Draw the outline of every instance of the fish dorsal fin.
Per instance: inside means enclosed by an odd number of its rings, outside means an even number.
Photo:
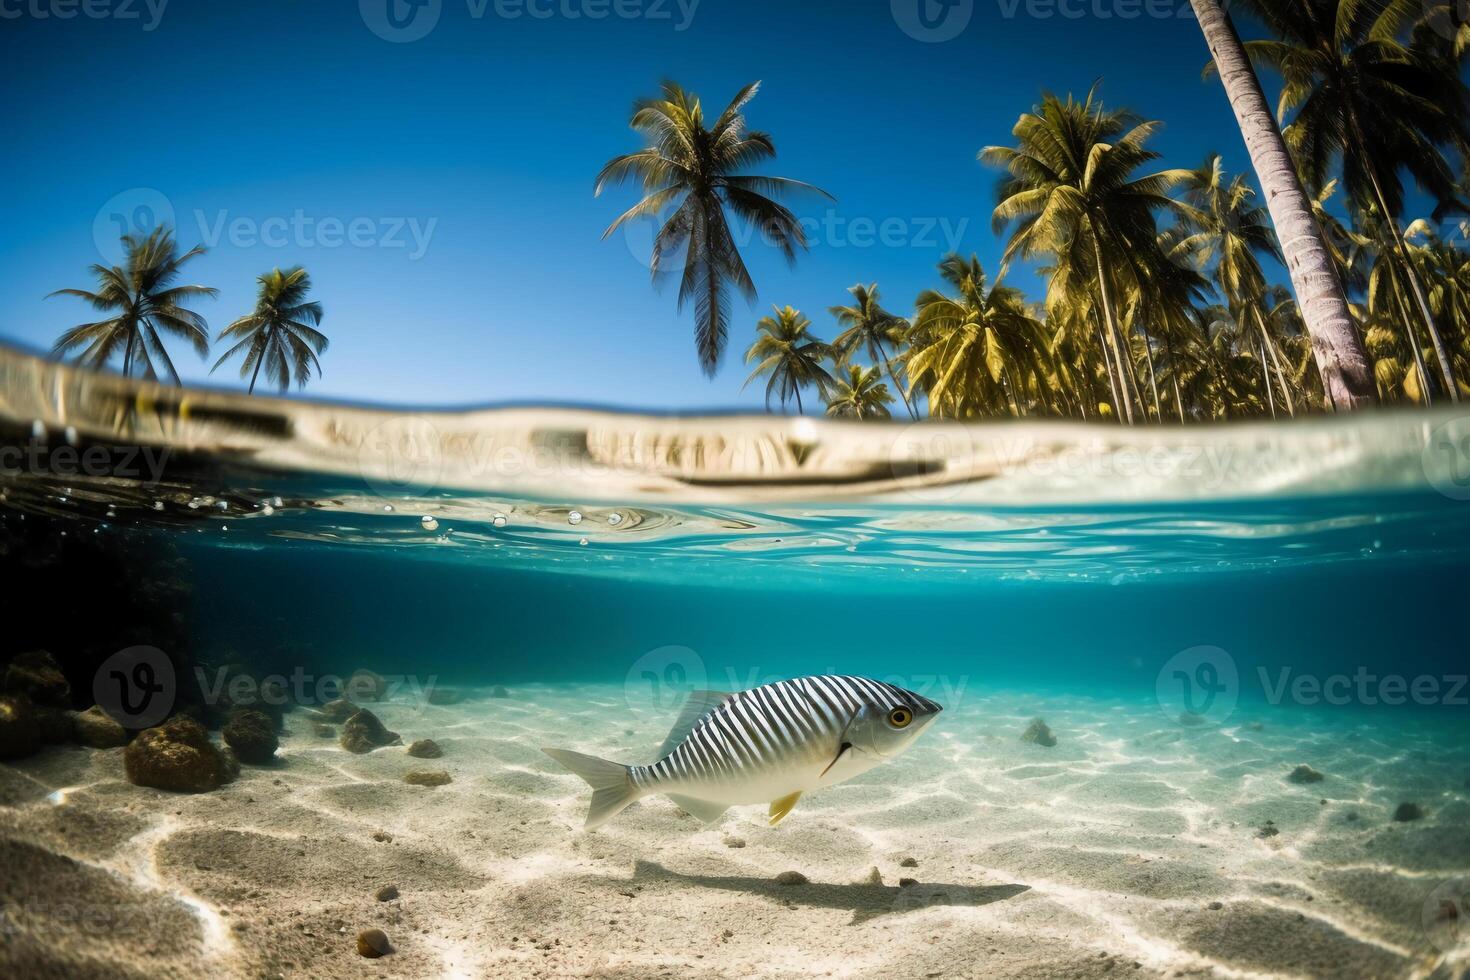
[[[795,806],[802,794],[801,790],[773,801],[769,804],[768,819],[768,824],[775,827],[791,810]]]
[[[736,695],[730,692],[707,690],[695,690],[689,694],[669,734],[657,751],[653,761],[662,760],[672,752],[706,716],[719,708],[723,703]]]

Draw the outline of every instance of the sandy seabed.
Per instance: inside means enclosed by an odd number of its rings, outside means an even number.
[[[214,792],[185,796],[132,786],[124,779],[121,749],[53,748],[0,771],[0,975],[19,977],[802,977],[1463,977],[1470,968],[1470,738],[1445,719],[1241,708],[1222,725],[1177,726],[1153,705],[1023,692],[966,692],[908,754],[849,783],[806,797],[780,827],[767,828],[761,807],[736,808],[706,828],[660,797],[642,801],[593,834],[580,830],[588,791],[538,750],[556,744],[628,762],[644,761],[672,722],[672,712],[628,704],[620,685],[517,687],[504,699],[473,689],[459,705],[384,702],[368,706],[405,739],[434,738],[444,757],[418,760],[396,746],[357,756],[314,734],[311,711],[289,712],[279,759]],[[384,930],[395,951],[377,960],[356,953],[359,930]],[[1017,737],[1040,714],[1060,741],[1049,749]],[[403,775],[420,769],[447,770],[454,782],[437,788],[406,784]],[[1300,763],[1325,773],[1323,781],[1299,786],[1284,779]],[[1422,805],[1423,819],[1397,823],[1392,814],[1406,800]],[[778,884],[783,871],[801,872],[809,884]],[[391,883],[399,897],[380,902],[375,893]]]

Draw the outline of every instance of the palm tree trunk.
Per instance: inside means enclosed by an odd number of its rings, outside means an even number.
[[[1119,389],[1118,384],[1109,355],[1107,341],[1104,335],[1104,330],[1100,316],[1097,320],[1097,330],[1100,347],[1102,354],[1111,389],[1115,417],[1117,417],[1117,409],[1119,405]],[[1097,312],[1095,307],[1093,314],[1097,317]]]
[[[253,372],[248,390],[248,394],[252,394],[264,359],[264,356],[257,359],[257,363]]]
[[[799,385],[794,388],[795,397],[798,408],[798,415],[803,415],[804,413],[800,391],[800,387]]]
[[[1156,421],[1162,422],[1162,415],[1154,362],[1152,355],[1151,343],[1145,331],[1143,337],[1145,349],[1154,409]]]
[[[1281,365],[1278,352],[1274,343],[1268,333],[1259,305],[1254,305],[1253,309],[1263,343],[1269,355],[1277,380],[1282,398],[1287,408],[1290,417],[1295,417],[1293,401],[1289,391]]]
[[[1274,420],[1277,416],[1266,353],[1264,347],[1264,334],[1258,340],[1258,356],[1260,361],[1263,383],[1271,416]]]
[[[1165,332],[1164,337],[1167,358],[1170,364],[1172,384],[1178,416],[1180,423],[1185,423],[1185,418],[1181,392],[1178,379],[1178,364],[1174,355],[1171,338]]]
[[[1329,407],[1348,410],[1373,402],[1375,389],[1364,350],[1357,337],[1342,285],[1293,162],[1240,39],[1220,0],[1190,0],[1235,115],[1264,195],[1311,341]]]
[[[1115,391],[1115,396],[1121,393],[1127,421],[1130,425],[1134,423],[1133,405],[1127,396],[1127,377],[1123,372],[1123,359],[1107,281],[1106,270],[1095,223],[1091,235],[1101,304],[1108,331],[1108,339],[1113,345],[1114,358],[1117,364],[1121,391]]]
[[[883,358],[886,370],[898,393],[911,419],[917,420],[917,415],[903,387],[899,382],[893,369],[892,362],[883,345],[880,338],[877,343],[879,351]]]
[[[1403,264],[1406,278],[1435,350],[1441,374],[1452,403],[1458,403],[1460,399],[1452,367],[1441,336],[1423,291],[1422,284],[1395,217],[1389,214],[1386,201],[1371,161],[1366,161],[1366,168],[1383,216],[1381,224],[1391,233],[1395,250]],[[1355,113],[1351,113],[1355,130],[1357,126]],[[1412,329],[1411,325],[1406,320],[1406,327]]]
[[[1433,405],[1427,371],[1421,347],[1415,332],[1409,309],[1391,259],[1388,259],[1388,272],[1394,300],[1404,324],[1405,333],[1408,339],[1420,384],[1421,397],[1425,405]]]

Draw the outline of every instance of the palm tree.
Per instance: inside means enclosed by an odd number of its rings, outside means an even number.
[[[249,390],[252,394],[262,366],[266,367],[268,376],[284,392],[294,378],[299,387],[305,385],[314,366],[320,377],[319,356],[328,347],[328,338],[317,330],[323,312],[320,303],[305,299],[312,285],[305,269],[298,266],[283,272],[278,268],[258,278],[259,292],[254,311],[230,324],[220,335],[221,340],[239,340],[214,363],[211,373],[237,354],[246,353],[240,369],[240,378],[250,375]]]
[[[745,363],[758,362],[745,383],[746,387],[760,375],[768,378],[764,400],[769,411],[772,394],[777,394],[783,410],[788,400],[794,397],[799,415],[804,412],[801,396],[801,389],[812,384],[823,395],[834,382],[822,363],[837,356],[832,347],[809,333],[810,320],[789,305],[783,308],[772,307],[777,316],[763,317],[757,324],[758,338],[745,353]]]
[[[998,233],[1015,223],[1002,262],[1046,253],[1078,268],[1077,277],[1092,280],[1126,415],[1133,422],[1137,383],[1129,370],[1116,296],[1121,277],[1133,274],[1130,257],[1148,255],[1157,248],[1156,210],[1179,212],[1182,206],[1167,193],[1187,179],[1188,170],[1166,170],[1139,177],[1133,172],[1159,157],[1144,146],[1159,124],[1141,121],[1130,112],[1104,110],[1093,89],[1082,103],[1070,97],[1064,102],[1047,93],[1038,107],[1020,117],[1012,131],[1018,142],[1017,147],[991,146],[980,151],[980,161],[1007,170],[997,189],[997,202],[992,223]]]
[[[1326,396],[1332,408],[1347,409],[1371,402],[1373,389],[1366,358],[1327,247],[1295,165],[1268,106],[1259,81],[1239,37],[1220,0],[1191,0],[1192,6],[1233,109],[1286,259],[1286,263],[1313,345]]]
[[[864,285],[860,283],[848,288],[854,299],[853,306],[832,306],[830,311],[844,330],[834,339],[833,346],[847,359],[862,350],[870,360],[883,365],[898,392],[911,418],[917,418],[912,405],[895,375],[888,347],[900,344],[909,326],[906,320],[883,309],[879,302],[879,292],[876,284]]]
[[[1254,204],[1254,191],[1246,182],[1243,175],[1227,176],[1221,156],[1212,153],[1200,168],[1195,171],[1187,187],[1186,197],[1195,214],[1189,221],[1195,232],[1182,240],[1178,248],[1192,253],[1202,265],[1212,265],[1215,282],[1234,318],[1257,332],[1257,346],[1261,353],[1263,372],[1271,364],[1289,414],[1295,414],[1278,350],[1268,328],[1267,283],[1258,257],[1265,256],[1278,262],[1282,260],[1264,208]],[[1262,376],[1273,417],[1276,404],[1269,373]]]
[[[807,249],[806,236],[794,213],[768,195],[807,191],[831,197],[811,185],[785,178],[743,173],[744,168],[776,155],[770,135],[747,129],[742,109],[758,92],[759,81],[743,87],[710,128],[706,128],[699,99],[671,81],[662,84],[663,97],[636,101],[630,125],[649,142],[643,150],[611,159],[599,172],[594,193],[599,196],[606,187],[628,180],[640,181],[645,197],[611,223],[604,238],[629,221],[640,218],[656,219],[668,209],[674,209],[655,236],[650,263],[656,285],[682,257],[678,308],[693,300],[695,307],[695,343],[704,373],[713,376],[726,343],[731,286],[753,303],[757,292],[733,238],[726,209],[762,232],[793,263],[798,249]]]
[[[849,363],[843,368],[839,368],[839,376],[833,383],[825,398],[827,407],[826,414],[835,417],[854,419],[887,419],[891,417],[888,406],[893,399],[877,367],[864,368],[859,365]]]
[[[52,352],[63,356],[80,348],[78,364],[101,370],[121,351],[123,376],[131,376],[136,365],[142,365],[143,376],[151,380],[163,375],[175,385],[180,381],[159,332],[170,334],[188,342],[202,358],[208,354],[208,328],[205,318],[182,305],[192,298],[217,295],[217,289],[196,285],[175,285],[183,265],[206,250],[199,245],[180,256],[172,233],[161,226],[144,235],[124,234],[125,267],[94,265],[89,269],[98,280],[98,290],[62,289],[48,295],[71,295],[87,301],[97,310],[113,314],[104,320],[79,325],[62,333]]]
[[[1280,72],[1284,83],[1277,110],[1281,119],[1291,118],[1283,133],[1308,184],[1321,187],[1338,168],[1349,199],[1362,211],[1373,204],[1383,217],[1381,247],[1396,252],[1417,313],[1429,331],[1446,388],[1454,401],[1460,399],[1451,361],[1398,224],[1403,208],[1402,170],[1444,206],[1455,200],[1455,174],[1440,148],[1449,146],[1462,155],[1470,151],[1470,97],[1457,72],[1442,60],[1397,40],[1423,7],[1412,2],[1362,2],[1358,0],[1302,0],[1287,4],[1261,0],[1247,0],[1247,5],[1271,31],[1275,39],[1249,42],[1243,46],[1252,60]]]
[[[1041,323],[1032,316],[1020,291],[997,282],[990,284],[977,258],[949,255],[939,266],[940,275],[956,295],[928,289],[918,297],[905,366],[911,390],[926,391],[931,415],[956,418],[986,415],[1008,410],[1014,415],[1021,415],[1020,400],[1031,387],[1023,387],[1023,381],[1045,373],[1047,343]],[[1044,377],[1037,390],[1050,383]]]

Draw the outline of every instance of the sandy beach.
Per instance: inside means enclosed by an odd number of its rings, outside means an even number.
[[[1151,703],[969,689],[908,754],[851,782],[805,798],[780,827],[767,828],[761,808],[737,808],[706,828],[662,798],[643,800],[595,833],[581,832],[587,789],[538,750],[543,744],[569,747],[624,761],[644,761],[673,720],[670,711],[628,704],[621,684],[467,690],[458,705],[387,701],[368,706],[405,740],[432,738],[444,749],[441,759],[412,758],[398,745],[355,756],[316,732],[312,711],[290,711],[276,764],[244,767],[238,780],[212,792],[184,796],[130,785],[120,750],[59,746],[0,770],[0,894],[5,899],[0,971],[16,977],[932,977],[1459,977],[1470,962],[1470,925],[1452,915],[1470,882],[1470,747],[1434,722],[1332,718],[1330,731],[1304,712],[1238,710],[1224,725],[1174,725]],[[375,960],[357,954],[358,932],[379,927],[394,951]],[[1022,741],[1018,735],[1039,715],[1057,735],[1053,748]],[[453,782],[435,787],[406,784],[410,770],[447,771]],[[1285,779],[1300,764],[1325,777],[1307,785]],[[1420,820],[1393,819],[1405,800],[1423,808]],[[788,870],[809,883],[778,883]]]

